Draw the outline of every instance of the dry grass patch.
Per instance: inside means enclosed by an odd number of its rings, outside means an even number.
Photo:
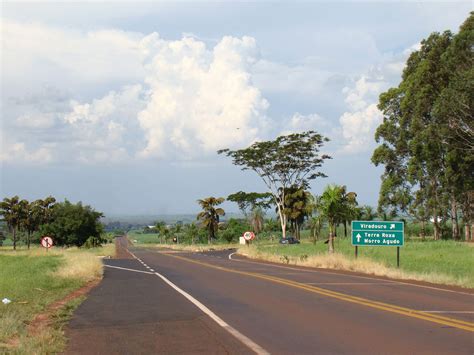
[[[138,247],[150,248],[165,249],[169,249],[181,251],[198,252],[204,252],[214,250],[223,250],[237,248],[241,245],[237,244],[217,244],[205,245],[199,244],[201,245],[170,244],[152,244],[140,245],[139,243]]]
[[[363,257],[356,259],[349,258],[348,256],[338,253],[333,254],[303,255],[299,257],[293,256],[273,254],[261,251],[254,247],[246,248],[238,248],[238,254],[254,259],[290,265],[328,269],[349,271],[390,278],[393,279],[399,279],[421,281],[442,284],[465,286],[468,281],[466,277],[455,277],[448,275],[437,273],[422,273],[410,272],[399,269],[395,269],[387,266],[382,263]]]

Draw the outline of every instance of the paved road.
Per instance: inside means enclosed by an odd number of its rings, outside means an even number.
[[[460,289],[450,289],[396,282],[358,275],[253,262],[234,255],[229,260],[230,251],[199,253],[191,253],[137,249],[131,249],[136,259],[109,260],[110,266],[149,272],[145,273],[107,267],[103,282],[77,311],[70,325],[69,334],[71,338],[69,353],[110,353],[252,353],[251,346],[257,352],[281,354],[474,354],[474,293]],[[208,316],[171,286],[185,291],[211,312]],[[187,319],[189,326],[167,332],[174,324],[164,325],[168,320]],[[78,335],[96,334],[86,349],[78,345]],[[228,324],[230,328],[223,328],[211,319],[213,315]],[[127,338],[120,327],[125,327],[131,336]],[[108,343],[113,343],[109,351],[102,351]],[[172,283],[170,287],[163,278]]]

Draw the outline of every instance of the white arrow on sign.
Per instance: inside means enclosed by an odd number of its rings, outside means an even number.
[[[360,234],[357,234],[356,238],[358,243],[359,241],[360,243],[361,235]]]

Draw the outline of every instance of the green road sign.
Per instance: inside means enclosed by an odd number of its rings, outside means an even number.
[[[357,246],[404,246],[404,223],[397,221],[352,221],[352,245]]]

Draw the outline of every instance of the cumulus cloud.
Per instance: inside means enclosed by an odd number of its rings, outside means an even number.
[[[363,76],[357,80],[352,88],[346,87],[343,91],[346,95],[345,101],[349,108],[349,111],[343,113],[339,120],[344,144],[342,151],[348,153],[357,153],[368,150],[372,147],[374,131],[381,122],[382,116],[376,105],[378,96],[387,83],[381,78],[370,78]]]
[[[137,113],[146,106],[146,94],[140,84],[123,87],[119,92],[112,91],[102,98],[94,100],[90,103],[80,103],[76,101],[71,101],[71,111],[63,117],[71,137],[70,142],[65,143],[72,152],[76,151],[78,160],[82,162],[115,162],[130,158],[136,150],[140,149],[142,143],[141,139],[142,135],[137,120]]]
[[[0,161],[19,163],[24,163],[41,164],[48,163],[53,161],[53,151],[50,146],[45,145],[40,147],[36,149],[28,149],[24,142],[2,142],[2,149],[0,152]]]
[[[259,90],[252,84],[249,68],[256,60],[257,50],[255,40],[250,37],[237,38],[225,37],[212,49],[206,48],[205,44],[193,38],[184,38],[179,41],[165,41],[155,35],[144,39],[149,53],[146,82],[150,88],[150,100],[145,109],[138,114],[140,124],[145,132],[147,145],[139,154],[143,157],[156,156],[160,157],[179,154],[186,159],[204,153],[214,152],[218,149],[248,144],[260,137],[266,124],[265,114],[268,104]]]
[[[53,27],[37,23],[24,23],[2,20],[2,86],[6,88],[2,105],[3,133],[10,141],[0,158],[7,161],[9,155],[30,162],[32,156],[45,161],[92,162],[110,162],[153,158],[188,160],[215,153],[217,149],[243,147],[257,140],[272,138],[279,133],[289,133],[312,129],[331,137],[342,136],[347,143],[344,151],[361,151],[367,146],[380,119],[375,103],[380,92],[385,89],[392,76],[399,75],[405,56],[389,58],[382,70],[371,70],[348,85],[351,79],[346,74],[333,72],[321,65],[321,57],[307,58],[298,63],[277,63],[261,57],[255,39],[247,36],[240,38],[226,36],[217,41],[205,41],[194,35],[185,35],[179,40],[163,39],[158,33],[144,34],[113,30],[81,31]],[[283,123],[269,119],[269,104],[263,93],[288,98],[296,106],[276,115],[285,118]],[[292,113],[300,109],[301,102],[308,103],[302,110],[315,112],[314,101],[337,113],[324,115]],[[341,114],[339,101],[344,98],[347,111]]]
[[[376,129],[382,121],[382,113],[377,109],[378,98],[380,94],[389,87],[398,83],[407,58],[414,51],[420,49],[420,44],[418,43],[411,46],[400,53],[386,57],[384,62],[369,69],[366,74],[362,75],[354,82],[352,86],[346,86],[342,91],[345,95],[345,100],[348,110],[339,117],[340,129],[344,144],[341,152],[352,154],[371,150],[374,146],[374,134]]]
[[[220,148],[243,146],[268,135],[267,102],[252,81],[251,67],[259,60],[259,52],[254,38],[245,36],[241,38],[226,36],[211,48],[199,39],[185,36],[179,40],[165,40],[156,33],[148,35],[111,30],[83,32],[53,28],[40,24],[23,24],[4,21],[1,26],[6,34],[2,39],[2,47],[7,49],[5,65],[10,76],[3,79],[7,87],[14,88],[16,82],[25,82],[25,78],[17,75],[30,75],[28,80],[34,82],[43,80],[32,67],[43,68],[53,79],[47,85],[55,88],[55,92],[49,92],[42,87],[30,88],[34,93],[28,103],[13,91],[7,101],[5,130],[14,142],[26,142],[34,136],[33,142],[13,145],[18,157],[29,155],[30,150],[42,143],[55,143],[58,151],[50,157],[61,161],[110,162],[138,158],[166,158],[184,160],[215,152]],[[115,87],[99,94],[96,83],[101,87]],[[56,92],[69,92],[66,100]],[[76,86],[65,90],[69,81]],[[89,93],[77,98],[77,92]],[[43,93],[52,99],[42,98]]]
[[[285,134],[296,133],[305,131],[312,130],[327,136],[333,127],[331,123],[327,120],[316,113],[305,115],[297,112],[286,122],[281,133],[279,134]]]

